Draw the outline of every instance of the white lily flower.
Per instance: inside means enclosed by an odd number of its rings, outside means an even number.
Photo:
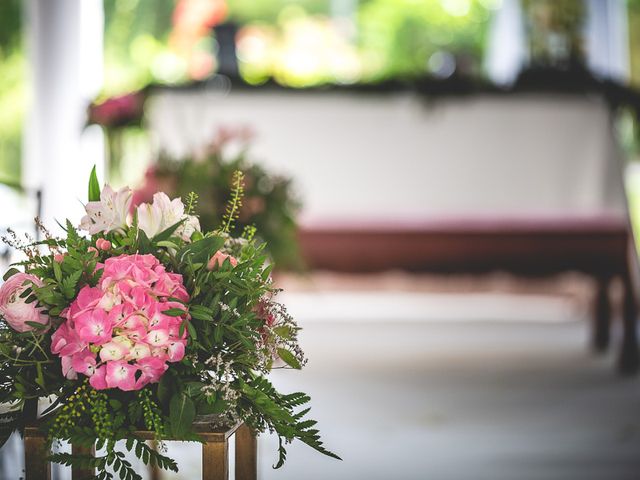
[[[180,225],[176,231],[176,235],[180,236],[186,242],[190,241],[192,234],[196,231],[201,231],[201,228],[198,217],[191,215],[186,215],[184,223]]]
[[[138,219],[138,227],[150,238],[179,222],[184,217],[184,205],[179,197],[172,200],[163,192],[159,192],[154,195],[152,204],[144,203],[137,207]]]
[[[100,200],[89,202],[85,205],[86,214],[81,221],[80,228],[88,232],[92,235],[99,233],[107,233],[113,231],[122,231],[128,226],[127,219],[132,199],[132,191],[127,186],[115,192],[109,185],[105,185],[102,190]]]

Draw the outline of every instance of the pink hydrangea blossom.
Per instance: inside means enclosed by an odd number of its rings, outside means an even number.
[[[103,364],[95,370],[94,374],[89,377],[90,384],[94,389],[99,390],[103,390],[109,388],[106,381],[106,366],[107,365]]]
[[[66,319],[52,335],[51,352],[60,356],[63,374],[72,380],[80,374],[90,378],[90,384],[96,389],[116,388],[127,391],[142,389],[146,384],[157,382],[168,367],[167,363],[180,361],[184,357],[188,331],[180,326],[189,319],[183,303],[189,300],[181,275],[167,272],[154,255],[123,255],[107,259],[104,263],[102,277],[96,287],[84,286],[74,301],[61,315]],[[164,313],[176,309],[184,309],[184,314],[176,316]]]
[[[125,391],[129,391],[142,388],[145,385],[137,385],[136,380],[136,373],[139,368],[124,361],[111,361],[106,363],[106,372],[105,379],[107,384],[107,388],[118,388]]]

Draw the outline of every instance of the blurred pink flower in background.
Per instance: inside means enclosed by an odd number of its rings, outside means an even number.
[[[100,125],[104,127],[110,128],[140,123],[142,117],[145,98],[143,90],[109,98],[103,102],[90,105],[88,113],[88,123]]]
[[[223,22],[227,15],[228,9],[226,0],[178,0],[172,19],[173,27],[169,39],[170,46],[179,55],[187,61],[187,68],[190,78],[198,80],[204,79],[211,74],[215,66],[215,60],[211,51],[202,50],[197,48],[203,39],[209,36],[213,27]]]
[[[139,205],[143,203],[148,203],[153,201],[153,195],[161,190],[157,174],[157,169],[153,164],[147,168],[142,186],[134,191],[132,199],[131,210],[132,211]]]

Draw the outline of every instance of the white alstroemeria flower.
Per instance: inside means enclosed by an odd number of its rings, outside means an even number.
[[[172,201],[164,192],[159,192],[154,195],[152,204],[144,203],[137,207],[138,221],[138,227],[150,238],[179,222],[184,217],[184,205],[179,197]]]
[[[185,221],[178,228],[175,233],[182,238],[186,242],[190,241],[192,234],[196,231],[201,231],[201,227],[199,221],[197,217],[193,215],[185,215]]]
[[[109,185],[105,185],[102,190],[100,200],[89,202],[85,205],[86,214],[81,221],[80,228],[88,232],[92,235],[99,233],[107,233],[113,231],[122,231],[128,226],[127,219],[131,204],[132,198],[132,191],[127,186],[115,192]]]
[[[162,221],[162,212],[156,204],[142,203],[137,208],[138,228],[146,233],[149,238],[154,236],[161,231]]]

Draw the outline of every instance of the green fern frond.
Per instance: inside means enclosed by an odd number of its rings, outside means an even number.
[[[253,225],[246,225],[241,236],[243,238],[249,242],[252,242],[257,232],[257,228]]]
[[[231,197],[227,204],[225,214],[223,218],[222,231],[226,233],[230,232],[239,216],[239,212],[242,205],[242,199],[244,195],[244,175],[242,171],[236,170],[232,176]]]
[[[187,215],[191,215],[195,212],[197,205],[199,196],[198,195],[198,194],[192,191],[187,195],[186,212]]]

